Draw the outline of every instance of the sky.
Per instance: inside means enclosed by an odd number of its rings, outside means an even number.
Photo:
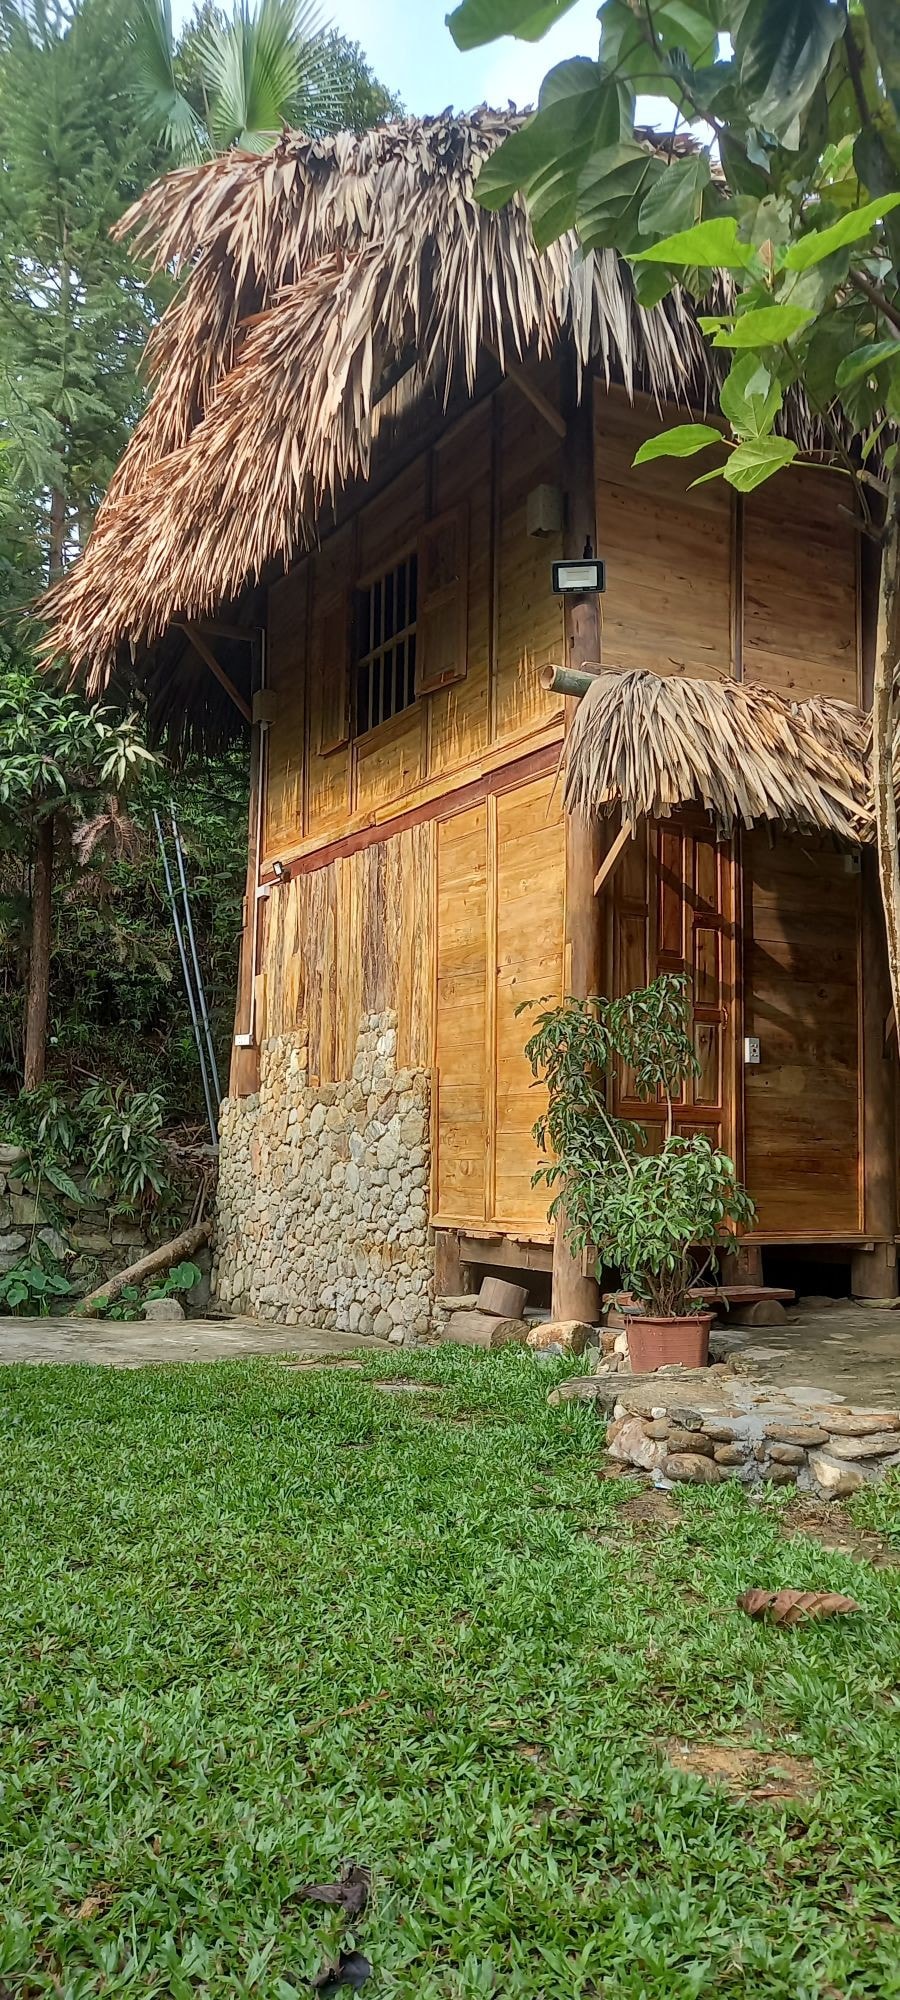
[[[466,111],[485,101],[503,109],[511,98],[521,108],[535,102],[542,77],[553,64],[575,54],[596,57],[598,46],[597,0],[580,0],[541,42],[530,44],[508,38],[462,55],[456,48],[444,20],[453,0],[327,0],[323,10],[339,30],[360,43],[379,80],[400,95],[408,111],[423,114],[437,113],[449,106]]]

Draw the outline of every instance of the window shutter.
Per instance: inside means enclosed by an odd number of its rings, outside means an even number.
[[[467,516],[462,506],[426,524],[419,541],[417,631],[417,692],[430,692],[465,676],[467,669],[468,574]]]
[[[349,658],[349,635],[350,603],[345,593],[322,604],[317,623],[316,667],[319,681],[320,721],[318,743],[319,754],[326,754],[348,742],[350,731],[349,697],[350,693]]]

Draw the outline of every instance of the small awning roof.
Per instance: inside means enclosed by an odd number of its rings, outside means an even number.
[[[619,806],[625,819],[662,818],[691,803],[704,808],[723,831],[764,821],[798,829],[817,830],[857,844],[875,839],[870,780],[870,725],[868,716],[855,706],[823,696],[794,703],[756,684],[658,676],[650,671],[600,671],[579,704],[564,752],[566,809],[591,817],[603,816]]]

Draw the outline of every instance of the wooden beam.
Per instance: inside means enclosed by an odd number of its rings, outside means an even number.
[[[632,821],[625,820],[603,859],[594,878],[593,890],[595,898],[608,883],[619,863],[628,843],[633,838],[634,828]]]
[[[259,626],[248,627],[221,620],[196,620],[193,628],[208,636],[219,637],[243,643],[253,643],[259,636],[263,628]]]
[[[897,1039],[891,992],[884,919],[876,856],[871,846],[861,852],[859,954],[860,1002],[860,1068],[861,1224],[867,1238],[874,1240],[876,1248],[855,1250],[851,1260],[851,1290],[856,1297],[895,1297],[898,1283],[895,1237],[898,1219],[897,1118]],[[870,707],[873,691],[879,574],[878,550],[864,542],[860,548],[860,618],[861,688],[863,707]]]
[[[242,716],[248,723],[252,723],[252,713],[250,705],[235,686],[223,669],[211,648],[207,643],[202,633],[195,625],[181,622],[179,628],[184,631],[198,656],[218,681]]]
[[[525,369],[518,363],[511,360],[503,361],[497,349],[490,343],[485,343],[487,349],[498,363],[504,375],[541,416],[561,441],[567,437],[567,421],[543,393],[531,380]]]
[[[601,981],[601,917],[594,886],[602,855],[598,824],[577,814],[565,815],[565,897],[563,971],[563,992],[581,1000],[597,992]],[[590,393],[580,400],[575,354],[570,342],[563,357],[566,418],[564,459],[567,483],[567,540],[577,554],[597,543],[592,401]],[[595,1322],[600,1315],[600,1290],[595,1278],[584,1271],[582,1258],[573,1254],[566,1239],[562,1216],[557,1216],[553,1256],[552,1309],[554,1318]],[[601,640],[599,599],[593,593],[564,599],[568,661],[600,660]],[[577,711],[578,695],[568,694],[565,702],[565,726],[568,733]]]

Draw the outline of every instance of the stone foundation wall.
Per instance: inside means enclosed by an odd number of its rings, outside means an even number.
[[[262,1044],[258,1095],[226,1100],[221,1109],[217,1234],[213,1287],[223,1307],[265,1320],[314,1325],[409,1342],[430,1330],[434,1257],[428,1214],[430,1123],[430,1072],[397,1069],[395,1013],[364,1015],[350,1081],[311,1085],[305,1031],[274,1038]]]

